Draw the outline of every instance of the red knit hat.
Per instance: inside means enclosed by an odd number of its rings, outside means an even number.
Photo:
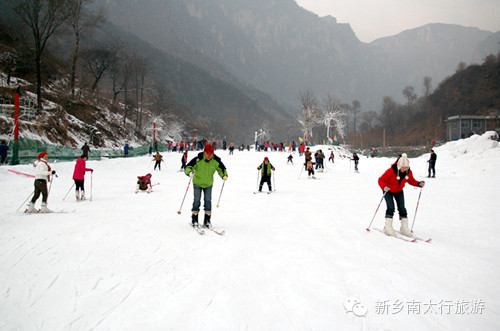
[[[266,157],[265,156],[264,161],[269,161],[269,159],[270,158]]]
[[[206,146],[205,144],[204,151],[204,152],[213,154],[214,152],[214,147],[212,145],[208,144]]]
[[[38,155],[38,159],[42,159],[45,155],[49,155],[48,154],[47,152],[42,152]]]

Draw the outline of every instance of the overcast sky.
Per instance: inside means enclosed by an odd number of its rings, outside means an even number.
[[[406,30],[414,28],[430,23],[443,23],[477,27],[486,31],[496,32],[500,30],[500,0],[386,0],[382,1],[372,0],[296,0],[298,5],[321,16],[331,15],[336,18],[338,23],[349,23],[359,39],[364,42],[370,42],[378,38],[394,35]]]

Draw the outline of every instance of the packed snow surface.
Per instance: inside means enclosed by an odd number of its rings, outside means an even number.
[[[86,162],[95,171],[86,175],[86,201],[75,201],[72,177],[75,162],[50,163],[59,176],[52,181],[48,205],[56,214],[25,214],[23,202],[33,192],[33,179],[7,170],[33,174],[32,165],[2,166],[0,172],[2,187],[0,194],[0,330],[372,330],[500,330],[500,324],[500,230],[498,198],[500,191],[500,147],[487,134],[449,143],[437,148],[436,178],[426,178],[429,154],[409,160],[416,180],[426,180],[424,189],[405,186],[406,205],[415,236],[432,238],[432,242],[408,242],[387,236],[377,231],[366,231],[383,195],[376,181],[395,160],[391,158],[360,158],[359,173],[354,172],[353,163],[335,149],[335,163],[326,162],[326,172],[316,172],[316,179],[309,179],[302,169],[303,158],[294,153],[294,165],[286,164],[289,153],[242,151],[229,156],[227,151],[215,151],[228,168],[229,178],[225,183],[216,175],[212,195],[214,228],[227,231],[223,237],[207,230],[202,237],[189,226],[193,191],[187,176],[180,172],[181,153],[165,153],[161,171],[153,171],[152,156]],[[271,194],[256,194],[258,175],[257,167],[267,155],[276,169],[273,180],[275,191]],[[134,194],[137,177],[152,172],[153,192]],[[383,228],[385,204],[383,200],[370,228]],[[313,150],[322,149],[328,159],[328,146],[314,146]],[[187,195],[179,216],[180,207],[187,188]]]

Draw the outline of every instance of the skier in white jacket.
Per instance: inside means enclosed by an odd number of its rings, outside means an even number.
[[[43,152],[38,155],[38,160],[34,162],[35,171],[34,194],[32,199],[29,203],[26,212],[33,213],[38,211],[34,206],[41,193],[42,195],[42,202],[40,212],[48,213],[52,211],[47,208],[47,200],[48,196],[47,185],[47,180],[50,180],[50,175],[55,175],[55,170],[52,170],[47,162],[49,157],[47,152]]]

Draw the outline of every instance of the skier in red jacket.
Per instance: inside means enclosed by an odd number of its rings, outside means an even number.
[[[394,200],[395,199],[401,222],[400,232],[405,235],[410,235],[410,231],[408,225],[407,211],[405,205],[403,189],[406,183],[418,187],[424,187],[425,182],[415,180],[409,166],[409,161],[406,154],[404,152],[395,164],[393,164],[378,180],[378,184],[385,193],[385,199],[387,207],[385,218],[386,217],[384,232],[389,235],[394,235],[394,230],[392,225],[394,212],[395,212]]]
[[[84,186],[85,172],[89,171],[93,173],[93,169],[89,168],[86,168],[86,162],[88,158],[87,155],[83,154],[76,162],[75,168],[74,171],[73,178],[75,182],[75,190],[76,200],[85,200],[85,191]],[[80,189],[81,191],[81,196],[80,193]]]

